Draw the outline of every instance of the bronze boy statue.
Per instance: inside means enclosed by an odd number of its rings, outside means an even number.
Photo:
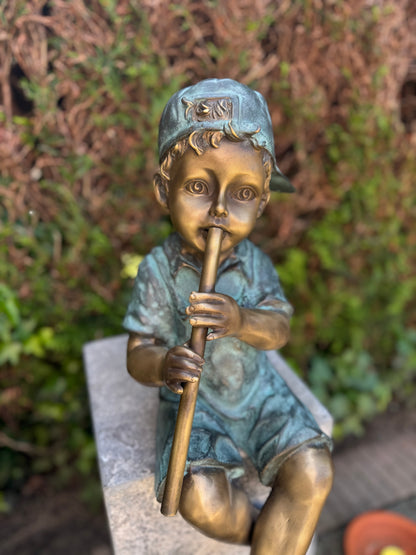
[[[270,187],[288,192],[294,189],[276,166],[270,115],[262,95],[230,79],[209,79],[180,91],[170,99],[162,115],[159,133],[160,168],[154,179],[155,194],[160,205],[168,210],[176,231],[160,247],[156,247],[141,263],[124,324],[129,333],[127,366],[131,375],[142,384],[160,387],[156,464],[156,492],[158,500],[162,499],[180,395],[184,384],[201,379],[179,508],[183,517],[208,536],[224,541],[251,545],[252,554],[300,555],[306,552],[332,481],[330,439],[321,431],[310,413],[291,392],[270,363],[265,351],[282,347],[288,342],[291,307],[285,298],[272,262],[247,239],[269,199]],[[222,231],[219,267],[215,293],[197,293],[208,229],[218,226]],[[260,510],[252,506],[245,492],[238,488],[232,481],[243,473],[242,451],[251,459],[262,483],[272,487],[269,498]],[[191,326],[209,328],[204,359],[188,347]]]

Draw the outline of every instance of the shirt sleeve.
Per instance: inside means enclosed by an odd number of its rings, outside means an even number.
[[[286,298],[280,283],[278,274],[269,257],[263,253],[260,249],[255,248],[253,259],[253,278],[254,290],[258,292],[258,296],[255,303],[257,308],[265,309],[283,313],[290,318],[293,313],[293,308]]]
[[[156,258],[151,254],[147,255],[140,265],[134,285],[132,296],[123,322],[123,326],[127,331],[136,333],[145,338],[153,339],[157,343],[165,345],[170,342],[168,341],[174,327],[172,308],[172,299],[168,288]]]

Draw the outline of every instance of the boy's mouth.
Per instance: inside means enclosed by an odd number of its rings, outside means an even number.
[[[205,241],[207,240],[208,232],[210,228],[211,227],[217,227],[221,229],[222,229],[224,235],[229,233],[223,226],[219,225],[217,226],[211,226],[206,228],[201,228],[201,233],[202,237],[204,240]]]

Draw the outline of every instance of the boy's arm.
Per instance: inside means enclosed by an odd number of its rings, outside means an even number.
[[[281,312],[276,312],[272,310],[258,309],[250,309],[240,308],[242,323],[239,331],[236,336],[241,340],[260,350],[265,350],[280,349],[288,342],[290,335],[290,321],[288,316]]]
[[[165,385],[175,393],[180,394],[183,392],[183,382],[196,382],[200,377],[204,360],[185,345],[179,345],[169,349],[159,345],[156,345],[154,339],[149,338],[145,338],[136,333],[130,333],[127,350],[127,369],[132,377],[144,385],[151,386],[161,386]]]
[[[190,297],[190,305],[187,309],[187,313],[190,317],[189,322],[196,327],[207,327],[213,330],[208,334],[207,340],[217,339],[221,337],[233,336],[260,350],[268,350],[281,348],[287,343],[290,333],[290,320],[289,315],[282,311],[258,308],[250,309],[240,307],[234,299],[226,295],[217,293],[201,293],[193,292]]]
[[[127,367],[128,371],[133,378],[144,385],[151,386],[160,386],[164,385],[162,370],[163,370],[163,364],[167,351],[165,347],[156,345],[152,339],[144,338],[138,334],[134,333],[130,333],[127,348]]]

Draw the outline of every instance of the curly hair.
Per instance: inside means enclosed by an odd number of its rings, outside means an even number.
[[[160,164],[159,170],[154,176],[153,182],[155,187],[163,186],[164,190],[168,193],[170,178],[170,173],[173,163],[182,157],[185,152],[191,147],[197,155],[202,155],[209,147],[218,148],[221,142],[224,138],[235,143],[248,141],[256,151],[262,152],[262,159],[266,177],[265,182],[265,189],[268,188],[273,166],[272,158],[267,151],[256,143],[255,136],[258,131],[237,134],[229,123],[221,130],[201,130],[195,131],[186,137],[178,141],[165,155]]]

